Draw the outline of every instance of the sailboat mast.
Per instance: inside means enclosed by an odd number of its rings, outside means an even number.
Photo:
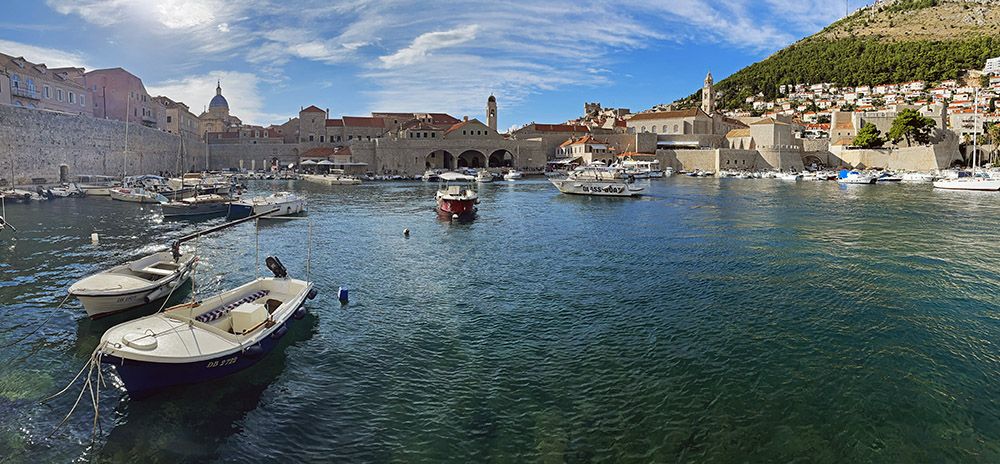
[[[973,176],[975,176],[978,164],[977,161],[977,138],[980,125],[979,126],[978,105],[978,89],[976,87],[974,97],[974,118],[973,125],[974,123],[973,143]]]
[[[126,102],[126,110],[125,133],[125,141],[123,155],[123,181],[127,174],[127,154],[128,144],[129,122],[130,103],[131,95],[128,95]]]

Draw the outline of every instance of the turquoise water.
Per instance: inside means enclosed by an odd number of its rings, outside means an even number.
[[[259,226],[260,255],[278,254],[295,277],[305,277],[311,241],[310,277],[321,292],[306,317],[260,365],[224,380],[177,389],[137,402],[112,386],[102,390],[99,434],[91,441],[93,411],[88,401],[52,438],[46,438],[71,407],[78,387],[46,407],[37,401],[61,389],[76,374],[111,321],[90,322],[76,301],[56,310],[68,286],[82,276],[153,250],[155,246],[199,227],[197,223],[164,220],[151,208],[94,198],[7,207],[7,217],[20,231],[0,235],[0,419],[0,462],[292,462],[594,462],[1000,462],[1000,349],[1000,244],[997,225],[1000,195],[934,191],[927,185],[841,186],[831,182],[677,178],[651,182],[648,197],[635,200],[570,197],[541,180],[483,186],[479,217],[468,223],[441,222],[433,211],[433,187],[418,182],[335,188],[283,182],[253,184],[256,190],[289,189],[309,196],[310,220],[267,223]],[[195,293],[210,294],[254,278],[256,229],[248,224],[200,240]],[[335,299],[338,286],[350,288],[351,303],[343,307]],[[48,323],[24,341],[7,347],[43,323]],[[100,245],[89,243],[92,230],[100,232]]]

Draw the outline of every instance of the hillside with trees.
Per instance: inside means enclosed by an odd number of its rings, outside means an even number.
[[[721,109],[742,109],[747,97],[760,94],[769,100],[777,97],[779,85],[830,82],[845,86],[872,85],[920,80],[931,82],[960,78],[967,69],[981,69],[988,58],[1000,57],[1000,0],[896,0],[877,2],[829,26],[821,32],[800,41],[751,66],[745,68],[717,83],[718,103]],[[674,108],[691,107],[700,101],[700,91],[675,103]]]

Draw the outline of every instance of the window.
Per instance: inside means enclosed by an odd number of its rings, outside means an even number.
[[[51,97],[50,92],[50,88],[48,85],[44,85],[46,86],[43,86],[43,97],[47,99],[50,99]]]
[[[309,141],[314,141],[314,135],[312,134],[310,134],[308,138]]]
[[[652,125],[650,131],[651,129],[651,132],[655,133],[657,131],[656,126],[657,125]]]
[[[76,95],[72,92],[69,92],[68,95],[68,99],[69,103],[74,104],[76,103],[75,96]]]
[[[466,135],[466,130],[463,130],[463,135]]]
[[[337,142],[340,142],[341,140],[341,136],[337,136]]]
[[[431,133],[431,137],[434,138],[436,137],[436,133],[432,132]]]
[[[18,75],[19,74],[14,73],[11,77],[11,87],[15,89],[21,88],[20,87],[20,79]]]
[[[172,121],[172,117],[168,115],[166,118],[166,122],[169,123],[173,122]]]
[[[353,140],[353,135],[349,135],[348,138],[348,140]]]
[[[56,90],[56,99],[61,102],[62,100],[63,102],[63,90],[58,88]]]
[[[320,138],[320,142],[324,142],[324,137],[326,136],[321,135]]]
[[[79,97],[79,100],[80,106],[85,106],[84,95],[81,94]]]
[[[641,128],[641,132],[644,133],[648,132],[647,131],[645,126],[642,126]]]
[[[35,91],[35,85],[33,79],[29,78],[27,80],[27,87],[28,91],[33,92]]]
[[[409,138],[413,138],[414,134],[415,133],[410,132],[409,134]]]
[[[678,126],[676,123],[673,127],[673,132],[676,133],[678,132]]]

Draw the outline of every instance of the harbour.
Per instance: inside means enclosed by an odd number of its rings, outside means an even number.
[[[218,293],[268,273],[263,257],[279,255],[291,277],[313,281],[319,294],[274,351],[253,367],[225,378],[169,390],[142,400],[132,399],[110,373],[100,401],[101,430],[91,448],[91,412],[82,407],[52,438],[48,438],[75,398],[62,397],[44,407],[37,402],[70,382],[109,327],[158,310],[158,305],[92,322],[76,300],[56,309],[71,283],[93,273],[165,248],[170,240],[226,220],[163,219],[160,206],[89,197],[6,205],[6,220],[18,230],[0,232],[0,297],[11,322],[0,327],[1,448],[18,460],[61,462],[82,459],[172,462],[293,460],[466,462],[500,458],[509,460],[776,461],[807,454],[820,461],[995,461],[997,363],[991,341],[1000,331],[993,312],[1000,306],[1000,251],[991,241],[1000,207],[995,193],[940,190],[926,184],[855,185],[675,175],[637,182],[644,194],[634,199],[563,195],[541,177],[477,185],[478,213],[467,222],[435,215],[436,183],[406,181],[337,186],[290,180],[248,181],[247,198],[287,191],[308,199],[308,210],[301,220],[251,222],[189,242],[200,262],[180,298]],[[350,288],[350,303],[336,301],[339,287]]]

